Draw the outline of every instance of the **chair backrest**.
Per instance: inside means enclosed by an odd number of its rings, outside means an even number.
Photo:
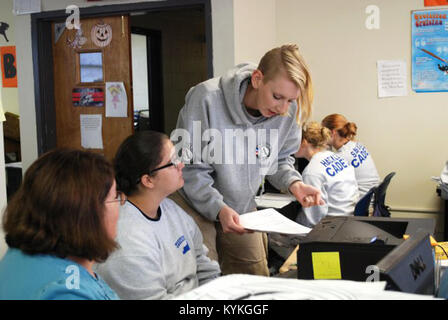
[[[354,211],[354,215],[357,216],[368,216],[369,214],[369,209],[372,197],[374,194],[377,187],[373,187],[358,201],[355,207]]]
[[[395,172],[390,172],[378,186],[376,189],[374,199],[374,209],[373,216],[388,217],[390,217],[389,207],[386,206],[385,203],[386,192],[392,178],[395,174]]]

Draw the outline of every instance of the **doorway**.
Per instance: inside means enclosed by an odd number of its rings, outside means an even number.
[[[136,110],[145,103],[138,98],[149,99],[149,122],[151,129],[164,132],[169,135],[175,128],[178,114],[184,103],[185,95],[191,87],[207,79],[209,75],[208,71],[207,58],[206,24],[204,7],[196,6],[197,7],[149,12],[136,12],[130,14],[130,21],[132,37],[137,40],[131,44],[133,60],[146,60],[135,52],[147,52],[147,68],[143,67],[140,63],[133,70],[134,97]],[[145,80],[147,76],[148,97],[143,97],[144,85],[140,86]],[[146,43],[146,50],[142,50],[142,45]],[[140,123],[145,124],[144,117]],[[147,75],[141,70],[147,70]]]
[[[129,88],[128,102],[131,106],[128,115],[130,123],[135,123],[134,111],[141,108],[133,104],[135,90],[134,83],[147,82],[147,104],[149,123],[147,128],[164,132],[169,134],[175,127],[179,110],[183,107],[185,95],[190,87],[213,76],[212,62],[211,15],[210,0],[192,0],[188,2],[178,1],[145,2],[122,5],[114,5],[80,8],[81,18],[104,19],[114,16],[124,17],[128,23],[125,32],[138,34],[139,30],[150,30],[144,36],[150,38],[147,48],[147,70],[146,79],[134,79],[134,73],[132,72]],[[51,51],[54,22],[62,22],[67,16],[64,10],[32,14],[32,35],[33,61],[36,98],[36,117],[39,155],[59,146],[58,142],[59,128],[64,128],[64,123],[60,123],[57,116],[56,97],[62,92],[56,92],[55,86],[54,61],[61,58]],[[114,140],[106,155],[109,159],[114,155],[117,147],[126,136],[136,130],[132,127],[117,139],[115,132],[102,132],[104,143]],[[81,148],[78,128],[73,129],[74,147]],[[172,37],[173,30],[178,34],[177,38]],[[122,81],[119,79],[110,79],[107,81]],[[122,23],[120,31],[124,30]],[[62,94],[71,94],[71,91]],[[63,91],[69,91],[66,87]]]

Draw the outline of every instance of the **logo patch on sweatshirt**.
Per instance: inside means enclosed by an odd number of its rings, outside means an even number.
[[[185,255],[190,249],[190,247],[184,235],[180,236],[182,237],[177,238],[179,239],[175,242],[176,247],[179,248],[182,246],[183,249],[182,253]]]

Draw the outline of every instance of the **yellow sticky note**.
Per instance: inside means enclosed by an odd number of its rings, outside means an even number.
[[[312,252],[312,261],[313,267],[314,279],[341,279],[341,272],[339,252]]]

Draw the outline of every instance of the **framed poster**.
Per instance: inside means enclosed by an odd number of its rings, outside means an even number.
[[[411,38],[412,44],[412,89],[417,92],[433,92],[448,91],[448,9],[443,10],[424,10],[411,12],[411,19],[412,23],[411,30],[412,34]]]
[[[101,88],[74,88],[72,92],[72,101],[74,106],[91,106],[100,107],[104,105],[104,90]]]

